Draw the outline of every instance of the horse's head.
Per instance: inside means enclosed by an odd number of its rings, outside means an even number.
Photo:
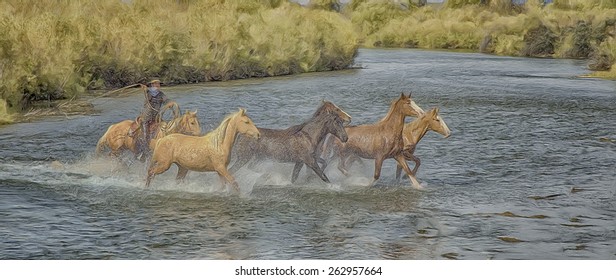
[[[336,105],[332,102],[323,100],[321,105],[314,114],[313,117],[315,117],[320,114],[325,113],[333,113],[339,116],[340,119],[344,122],[351,122],[351,116]]]
[[[347,142],[348,136],[343,124],[346,121],[334,112],[328,114],[323,118],[327,118],[324,123],[325,132],[329,133],[340,139],[341,142]]]
[[[406,116],[412,116],[417,117],[422,115],[425,113],[411,98],[411,93],[409,93],[407,97],[404,93],[401,93],[400,97],[396,100],[394,101],[395,105],[394,105],[396,109]]]
[[[260,133],[259,131],[252,120],[246,115],[246,112],[244,108],[240,108],[238,113],[233,117],[233,121],[234,121],[237,128],[238,133],[247,135],[254,138],[260,138]]]
[[[195,112],[186,111],[184,115],[183,114],[180,120],[180,133],[192,135],[197,136],[201,134],[201,129],[200,124],[198,120],[197,114],[197,110],[193,111]]]
[[[439,108],[437,107],[428,111],[424,117],[427,118],[428,124],[428,128],[442,135],[446,138],[450,137],[451,132],[444,120],[443,120],[439,114]]]

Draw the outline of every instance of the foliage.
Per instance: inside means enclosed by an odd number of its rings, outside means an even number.
[[[522,51],[523,56],[538,57],[543,57],[550,56],[554,54],[555,46],[555,42],[557,38],[555,34],[544,24],[540,24],[540,25],[536,27],[531,29],[526,33],[524,37],[524,41],[525,45]]]
[[[158,1],[144,0],[122,1],[112,0],[90,1],[57,1],[7,0],[0,2],[0,97],[13,109],[27,108],[34,101],[70,98],[89,89],[96,89],[120,87],[157,77],[167,84],[188,83],[342,69],[352,64],[357,52],[357,38],[350,22],[337,13],[323,10],[313,10],[282,0],[240,0],[236,1],[214,0],[164,0]]]
[[[13,121],[13,117],[11,113],[9,111],[5,100],[0,99],[0,125],[12,123]]]
[[[481,3],[481,0],[450,0],[446,1],[446,7],[449,8],[461,8],[465,6],[472,5],[476,5]]]
[[[527,0],[524,5],[514,4],[508,0],[449,0],[443,7],[427,6],[417,7],[401,5],[396,1],[354,0],[347,7],[344,14],[352,20],[365,47],[403,47],[439,49],[466,49],[501,55],[570,58],[591,58],[592,69],[611,69],[616,59],[611,43],[616,35],[616,0],[564,0],[545,5],[542,0]]]

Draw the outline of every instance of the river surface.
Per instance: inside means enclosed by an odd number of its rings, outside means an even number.
[[[424,111],[437,106],[453,134],[447,139],[433,132],[427,133],[415,152],[423,161],[417,177],[425,189],[412,189],[408,180],[394,181],[395,161],[386,160],[380,180],[370,187],[374,162],[367,160],[353,166],[351,177],[345,177],[332,165],[325,171],[333,183],[326,184],[304,169],[295,185],[290,182],[292,164],[264,162],[245,167],[236,174],[242,194],[236,196],[221,190],[216,174],[191,172],[185,184],[175,184],[175,167],[154,179],[150,189],[144,189],[144,165],[125,156],[122,162],[92,156],[97,141],[110,124],[135,117],[144,103],[139,92],[92,100],[98,113],[94,115],[61,117],[0,127],[0,259],[448,259],[616,259],[616,81],[576,78],[586,72],[583,61],[500,57],[481,54],[406,50],[361,50],[356,60],[358,69],[272,78],[162,88],[185,109],[197,110],[204,132],[215,128],[224,116],[243,106],[258,127],[283,128],[305,121],[324,99],[334,102],[353,117],[353,124],[374,123],[385,115],[392,100],[407,91]]]

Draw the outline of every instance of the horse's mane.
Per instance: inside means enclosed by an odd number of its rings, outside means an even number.
[[[396,103],[402,99],[399,98],[391,102],[389,109],[387,113],[380,121],[381,122],[388,120],[391,116],[395,110],[396,106]]]
[[[317,108],[317,110],[313,113],[312,118],[314,118],[320,115],[326,110],[327,104],[331,104],[331,102],[323,100],[322,103],[322,105]]]
[[[224,140],[228,126],[232,118],[236,116],[237,114],[241,113],[241,111],[239,112],[233,113],[226,116],[225,117],[218,127],[207,134],[207,136],[208,136],[214,139],[214,143],[217,147],[221,145]]]
[[[326,102],[324,101],[321,106],[319,106],[315,112],[311,117],[311,118],[307,120],[301,124],[292,126],[286,129],[285,132],[290,135],[291,135],[295,134],[299,132],[308,124],[314,121],[317,117],[322,116],[323,116],[324,112],[326,112]]]
[[[178,118],[178,124],[184,128],[182,129],[187,129],[187,123],[190,117],[191,118],[195,118],[197,121],[198,123],[198,119],[197,117],[192,115],[190,112],[186,112]]]

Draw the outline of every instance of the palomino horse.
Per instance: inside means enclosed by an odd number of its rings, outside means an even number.
[[[414,155],[416,146],[428,131],[434,131],[442,135],[446,138],[450,137],[451,132],[444,120],[443,120],[439,114],[439,108],[437,107],[430,110],[423,115],[409,123],[405,124],[403,131],[404,148],[402,153],[407,161],[411,160],[415,162],[415,166],[411,172],[416,176],[420,164],[420,159]],[[396,179],[399,179],[401,174],[401,167],[397,165],[396,175]]]
[[[348,137],[343,125],[346,120],[350,122],[351,118],[348,114],[331,102],[325,101],[321,105],[309,120],[301,124],[282,130],[259,128],[262,137],[256,140],[244,137],[240,137],[236,144],[235,153],[238,155],[237,160],[229,170],[234,173],[247,163],[254,158],[262,159],[267,158],[282,162],[293,162],[295,165],[292,175],[291,182],[295,182],[304,164],[311,168],[324,182],[330,182],[317,163],[319,147],[325,138],[330,133],[345,143]]]
[[[140,126],[136,121],[130,120],[124,120],[124,121],[111,125],[105,133],[99,140],[96,147],[96,154],[101,155],[105,147],[108,147],[110,151],[109,155],[117,157],[125,150],[129,150],[136,155],[136,139],[128,132],[133,129],[133,135],[141,135]],[[169,102],[161,109],[161,113],[170,108],[173,109],[174,118],[167,123],[160,121],[160,115],[158,125],[157,132],[149,144],[151,150],[156,140],[172,133],[179,133],[191,135],[199,135],[201,131],[200,125],[197,116],[197,111],[191,112],[187,111],[184,115],[179,116],[179,109],[176,102]]]
[[[150,141],[149,146],[150,149],[153,150],[158,140],[168,135],[175,133],[179,133],[187,135],[198,136],[201,134],[200,124],[197,117],[197,109],[193,112],[187,111],[181,117],[172,119],[168,122],[165,122],[159,119],[158,124],[158,130],[154,138]]]
[[[217,172],[224,186],[228,183],[232,185],[236,191],[239,191],[238,184],[228,171],[227,166],[229,162],[232,148],[238,133],[247,135],[252,137],[259,138],[259,132],[252,120],[246,115],[245,109],[241,108],[239,111],[225,118],[217,128],[203,136],[191,136],[180,134],[172,134],[164,137],[158,140],[153,151],[152,158],[148,169],[146,181],[146,187],[149,187],[151,181],[155,175],[160,174],[168,170],[173,162],[178,166],[178,171],[176,179],[180,180],[184,178],[189,170],[202,172],[211,171]]]
[[[402,135],[405,117],[422,115],[425,112],[411,100],[411,95],[401,94],[399,98],[393,101],[386,116],[378,122],[374,124],[363,125],[347,127],[346,130],[349,137],[347,143],[342,143],[334,139],[336,152],[340,160],[337,168],[344,174],[349,175],[346,166],[346,162],[352,155],[375,160],[374,182],[379,179],[383,161],[389,158],[393,158],[402,166],[409,177],[414,187],[420,188],[420,186],[410,169],[402,153],[404,146]]]

